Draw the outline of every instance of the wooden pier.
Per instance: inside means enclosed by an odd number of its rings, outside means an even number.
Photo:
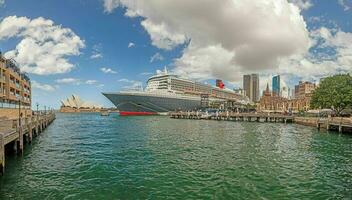
[[[325,118],[302,117],[301,117],[296,117],[295,120],[296,123],[299,124],[311,126],[315,126],[318,130],[324,129],[330,131],[337,131],[341,133],[346,132],[352,132],[352,118],[333,117]]]
[[[300,117],[289,115],[278,114],[262,113],[243,113],[229,112],[215,113],[209,114],[202,112],[174,112],[170,113],[170,117],[176,119],[181,119],[212,120],[235,121],[261,122],[274,122],[291,123],[295,123],[308,126],[316,127],[318,130],[325,129],[329,131],[347,132],[352,132],[352,118],[332,117],[327,118],[305,117]]]
[[[264,122],[272,122],[293,123],[294,121],[294,117],[289,115],[276,114],[262,113],[240,113],[227,111],[227,112],[209,114],[202,112],[178,112],[172,113],[170,114],[171,118],[180,119],[193,119],[218,120],[233,121]]]
[[[6,145],[11,145],[12,143],[14,149],[18,154],[23,155],[24,141],[31,143],[34,136],[38,136],[55,118],[55,114],[51,111],[50,113],[34,115],[30,117],[18,119],[10,120],[4,119],[0,121],[0,175],[3,175],[5,170],[5,149]]]

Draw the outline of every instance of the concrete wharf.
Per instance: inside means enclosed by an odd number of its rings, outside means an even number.
[[[262,113],[239,113],[235,112],[225,111],[225,112],[209,114],[204,112],[176,112],[170,113],[170,117],[176,119],[183,119],[212,120],[235,121],[262,122],[272,122],[291,123],[295,123],[303,125],[316,127],[319,130],[324,129],[328,131],[337,131],[341,133],[344,132],[352,132],[352,118],[332,117],[327,118],[307,117],[301,117],[289,115],[280,114]]]
[[[23,118],[19,119],[6,119],[0,120],[0,175],[3,175],[5,171],[5,153],[6,153],[5,149],[7,145],[13,145],[14,150],[20,155],[23,155],[24,141],[31,143],[34,136],[38,136],[51,122],[55,120],[55,113],[50,112],[43,114],[37,114],[30,117]]]

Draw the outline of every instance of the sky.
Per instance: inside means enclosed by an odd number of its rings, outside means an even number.
[[[115,92],[141,86],[145,87],[147,79],[158,70],[167,67],[170,72],[202,82],[213,84],[215,79],[223,79],[228,88],[242,87],[242,78],[245,73],[260,73],[260,88],[264,90],[267,83],[271,84],[271,76],[281,74],[282,85],[292,88],[299,80],[319,82],[320,78],[339,73],[352,73],[352,0],[254,0],[250,1],[238,0],[147,0],[31,0],[0,0],[0,50],[6,57],[15,59],[23,72],[28,74],[32,82],[32,97],[33,107],[37,103],[41,106],[60,107],[60,100],[65,99],[72,94],[79,95],[82,99],[92,103],[108,107],[113,105],[100,93],[105,92]]]

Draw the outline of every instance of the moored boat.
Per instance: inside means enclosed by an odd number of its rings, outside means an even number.
[[[165,113],[178,110],[196,110],[202,108],[202,99],[205,94],[209,102],[225,102],[229,100],[244,104],[250,103],[249,102],[248,98],[229,89],[224,88],[224,84],[222,82],[216,87],[176,76],[168,73],[166,69],[162,72],[159,71],[156,75],[149,78],[147,82],[147,86],[144,91],[138,91],[134,90],[111,93],[103,93],[103,95],[109,99],[119,110],[121,116],[140,115],[156,115],[160,113]]]

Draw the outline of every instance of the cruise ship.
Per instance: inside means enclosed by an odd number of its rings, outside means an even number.
[[[224,88],[224,85],[221,80],[217,85],[219,87],[214,87],[208,84],[205,84],[183,78],[173,74],[169,74],[165,67],[164,71],[159,71],[153,76],[148,79],[146,89],[138,91],[134,90],[111,93],[103,93],[103,95],[109,99],[119,110],[121,115],[152,115],[170,112],[170,111],[183,110],[181,111],[201,109],[202,99],[206,98],[208,102],[224,102],[229,100],[243,104],[249,103],[248,98],[229,89]]]

